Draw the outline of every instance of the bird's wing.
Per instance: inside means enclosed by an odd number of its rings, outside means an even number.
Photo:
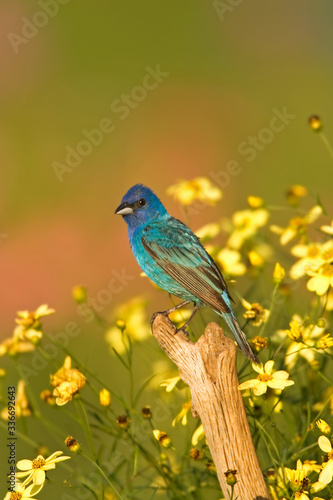
[[[141,240],[144,248],[159,266],[171,277],[189,292],[205,304],[220,312],[230,313],[231,309],[221,297],[224,290],[230,299],[227,289],[227,286],[216,264],[203,247],[199,240],[191,230],[180,221],[171,217],[169,219],[152,223],[146,226],[142,231],[142,236]]]

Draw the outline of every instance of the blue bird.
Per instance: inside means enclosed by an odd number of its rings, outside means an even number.
[[[148,188],[138,183],[126,193],[114,214],[122,215],[127,224],[130,245],[135,258],[141,268],[149,278],[161,288],[185,301],[164,312],[168,315],[174,310],[193,301],[195,307],[191,319],[196,311],[204,305],[209,306],[224,319],[231,330],[239,347],[248,358],[259,364],[257,356],[253,353],[244,333],[241,329],[234,314],[231,303],[232,299],[228,292],[228,288],[220,271],[216,264],[201,244],[199,239],[187,226],[177,219],[170,216],[157,196]],[[183,326],[186,328],[189,321]]]

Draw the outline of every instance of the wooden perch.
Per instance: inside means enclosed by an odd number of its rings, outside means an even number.
[[[182,331],[176,333],[175,327],[165,315],[157,314],[152,323],[153,334],[162,348],[179,369],[181,378],[189,385],[191,391],[193,412],[194,416],[200,416],[210,451],[216,467],[219,481],[225,498],[229,500],[230,487],[226,482],[225,472],[230,469],[237,471],[237,482],[234,489],[234,498],[241,500],[270,500],[269,494],[263,478],[253,443],[245,412],[242,396],[238,388],[239,384],[236,369],[236,354],[237,348],[234,342],[225,336],[222,329],[215,323],[209,323],[205,330],[205,334],[195,343],[190,342]]]

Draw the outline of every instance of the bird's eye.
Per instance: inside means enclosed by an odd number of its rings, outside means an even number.
[[[146,200],[142,198],[140,198],[138,204],[139,202],[139,206],[144,206],[146,204]]]

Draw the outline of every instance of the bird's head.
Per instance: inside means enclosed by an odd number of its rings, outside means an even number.
[[[124,196],[118,208],[116,209],[115,214],[123,216],[129,228],[135,229],[136,228],[158,219],[166,215],[168,215],[166,210],[156,195],[148,188],[140,184],[138,184],[129,189],[129,191]]]

